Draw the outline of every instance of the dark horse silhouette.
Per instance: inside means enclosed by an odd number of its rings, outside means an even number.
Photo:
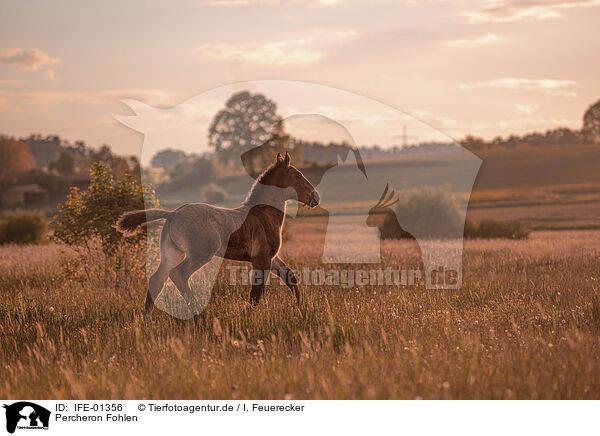
[[[22,401],[7,405],[2,406],[6,409],[6,426],[8,433],[14,433],[15,430],[20,420],[24,419],[29,420],[28,424],[32,427],[38,427],[38,420],[41,421],[43,427],[48,429],[50,415],[50,411],[41,406],[30,402]],[[26,416],[21,415],[21,411],[26,408],[33,411],[28,415]]]

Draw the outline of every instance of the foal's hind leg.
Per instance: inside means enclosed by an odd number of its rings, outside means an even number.
[[[166,281],[169,276],[169,272],[183,260],[184,253],[175,246],[168,235],[167,223],[163,229],[161,234],[160,253],[160,264],[158,268],[150,278],[145,302],[144,311],[146,316],[150,314],[154,307],[154,301],[161,292]]]
[[[187,254],[185,259],[177,266],[172,270],[169,276],[189,306],[191,306],[193,302],[193,294],[189,285],[189,280],[193,273],[195,272],[211,260],[214,255],[214,251],[213,253],[191,253]]]
[[[193,273],[209,262],[212,258],[219,250],[221,246],[221,241],[219,233],[207,226],[201,233],[194,228],[183,229],[178,235],[173,232],[177,246],[184,250],[185,254],[185,258],[181,263],[171,270],[169,276],[189,306],[193,304],[193,295],[189,285],[189,280]]]

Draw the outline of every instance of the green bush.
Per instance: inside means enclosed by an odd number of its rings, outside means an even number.
[[[210,183],[204,187],[203,192],[203,196],[204,200],[208,203],[221,203],[227,199],[227,193],[225,190],[214,183]]]
[[[83,192],[74,187],[64,203],[58,206],[58,212],[53,221],[54,239],[68,245],[83,247],[88,246],[91,241],[99,240],[104,251],[109,254],[114,253],[121,244],[134,244],[146,239],[146,232],[142,231],[127,239],[113,227],[123,212],[134,210],[157,207],[158,202],[152,190],[147,187],[143,187],[134,176],[126,175],[120,180],[116,181],[111,171],[100,162],[96,162],[90,170],[91,183],[88,189]]]
[[[461,235],[463,214],[461,210],[459,199],[445,187],[427,187],[399,192],[399,201],[394,214],[391,209],[387,209],[387,213],[380,219],[378,226],[382,239],[409,239],[414,237],[425,238],[441,238]],[[532,229],[525,223],[521,221],[505,221],[483,220],[479,222],[467,221],[464,226],[464,238],[486,238],[527,239]]]
[[[39,211],[15,210],[17,211],[7,211],[0,215],[0,243],[31,244],[37,244],[43,242],[47,229],[47,221],[45,215]]]
[[[410,236],[407,232],[418,238],[445,238],[460,235],[464,215],[461,209],[460,201],[450,190],[446,185],[438,187],[424,187],[399,192],[399,200],[395,210],[396,216],[391,213],[386,217],[380,230],[383,239],[390,238],[406,238]],[[402,227],[398,226],[398,222]]]
[[[466,238],[498,238],[518,240],[519,239],[527,239],[531,232],[531,228],[525,223],[521,221],[505,221],[483,220],[479,222],[467,221],[464,234]]]

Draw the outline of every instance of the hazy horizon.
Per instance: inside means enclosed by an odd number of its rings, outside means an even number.
[[[94,147],[106,143],[121,154],[140,154],[143,136],[115,121],[112,114],[131,114],[121,99],[134,99],[156,107],[169,108],[203,92],[231,83],[267,79],[310,82],[348,91],[394,107],[457,140],[469,134],[487,138],[560,127],[579,128],[584,110],[600,97],[598,39],[588,37],[596,33],[600,12],[600,0],[476,1],[411,0],[366,2],[334,0],[284,0],[199,1],[157,6],[141,2],[80,5],[68,2],[3,3],[0,52],[0,133],[25,137],[31,133],[57,134],[72,141],[81,140]],[[331,101],[331,107],[343,107],[343,102]],[[291,95],[291,101],[308,97]],[[391,141],[382,141],[383,148],[391,145]]]

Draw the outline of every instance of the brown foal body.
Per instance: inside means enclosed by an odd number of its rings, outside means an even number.
[[[233,209],[218,207],[202,203],[186,204],[173,211],[155,209],[127,212],[118,221],[117,228],[124,233],[133,232],[138,226],[157,219],[167,218],[161,233],[160,244],[161,261],[158,270],[150,277],[145,304],[145,313],[150,314],[167,278],[171,278],[184,299],[191,305],[193,295],[189,286],[189,280],[192,274],[216,256],[231,260],[252,262],[250,302],[256,305],[261,299],[267,278],[270,273],[278,275],[294,294],[299,303],[301,297],[295,276],[278,255],[281,244],[281,231],[284,221],[286,200],[297,200],[312,207],[319,203],[319,195],[301,172],[290,164],[290,158],[287,152],[284,158],[279,154],[274,163],[259,176],[242,205]]]

